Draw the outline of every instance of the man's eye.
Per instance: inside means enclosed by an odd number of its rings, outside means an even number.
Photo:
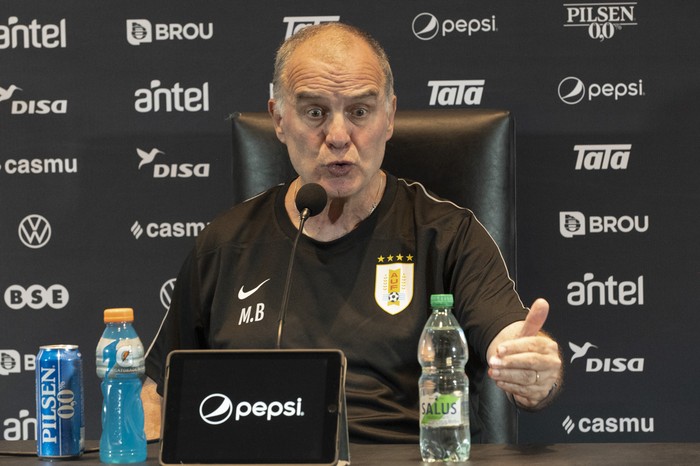
[[[359,117],[359,118],[367,116],[368,112],[369,113],[367,109],[362,107],[358,108],[357,108],[352,111],[352,115],[355,117]]]
[[[313,108],[306,111],[307,115],[311,118],[317,119],[323,117],[324,113],[323,112],[320,108]]]

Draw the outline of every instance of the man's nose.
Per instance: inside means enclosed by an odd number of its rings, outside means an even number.
[[[326,125],[326,144],[332,149],[344,149],[350,142],[351,126],[349,122],[342,113],[333,113],[328,119]]]

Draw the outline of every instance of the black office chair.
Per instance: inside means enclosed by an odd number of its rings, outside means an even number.
[[[475,212],[499,246],[514,278],[516,270],[515,164],[514,120],[509,112],[500,110],[474,109],[440,110],[397,111],[393,137],[388,141],[383,167],[394,175],[419,181],[435,193]],[[236,113],[231,116],[233,131],[233,173],[234,201],[240,202],[276,184],[291,180],[295,174],[288,157],[286,148],[276,137],[270,117],[267,113]],[[481,437],[472,440],[476,443],[517,443],[517,411],[486,374],[486,368],[475,358],[470,358],[469,363],[476,376],[471,379],[470,394],[474,399],[483,423]]]

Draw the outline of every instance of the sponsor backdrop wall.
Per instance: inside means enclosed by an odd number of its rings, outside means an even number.
[[[5,440],[35,439],[34,356],[43,343],[77,343],[85,360],[85,399],[88,439],[99,437],[99,382],[94,373],[94,350],[103,328],[102,311],[105,307],[134,306],[137,328],[144,342],[150,342],[165,311],[177,271],[196,234],[232,201],[229,114],[235,111],[266,111],[274,50],[283,39],[309,23],[340,20],[366,28],[385,45],[394,66],[399,109],[478,107],[511,109],[517,121],[518,199],[518,289],[527,303],[542,295],[553,305],[547,328],[560,342],[566,366],[565,392],[547,412],[520,415],[520,442],[596,442],[699,441],[698,352],[700,254],[696,242],[700,196],[695,180],[700,170],[697,143],[700,97],[700,3],[665,0],[585,3],[497,1],[178,1],[3,1],[0,13],[0,395],[0,435]]]

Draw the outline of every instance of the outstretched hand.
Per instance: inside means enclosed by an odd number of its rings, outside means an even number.
[[[512,324],[499,333],[489,350],[489,375],[501,389],[512,396],[518,405],[527,409],[538,409],[544,407],[561,384],[562,362],[558,344],[541,330],[549,313],[549,304],[543,299],[538,299],[532,305],[525,320]]]

